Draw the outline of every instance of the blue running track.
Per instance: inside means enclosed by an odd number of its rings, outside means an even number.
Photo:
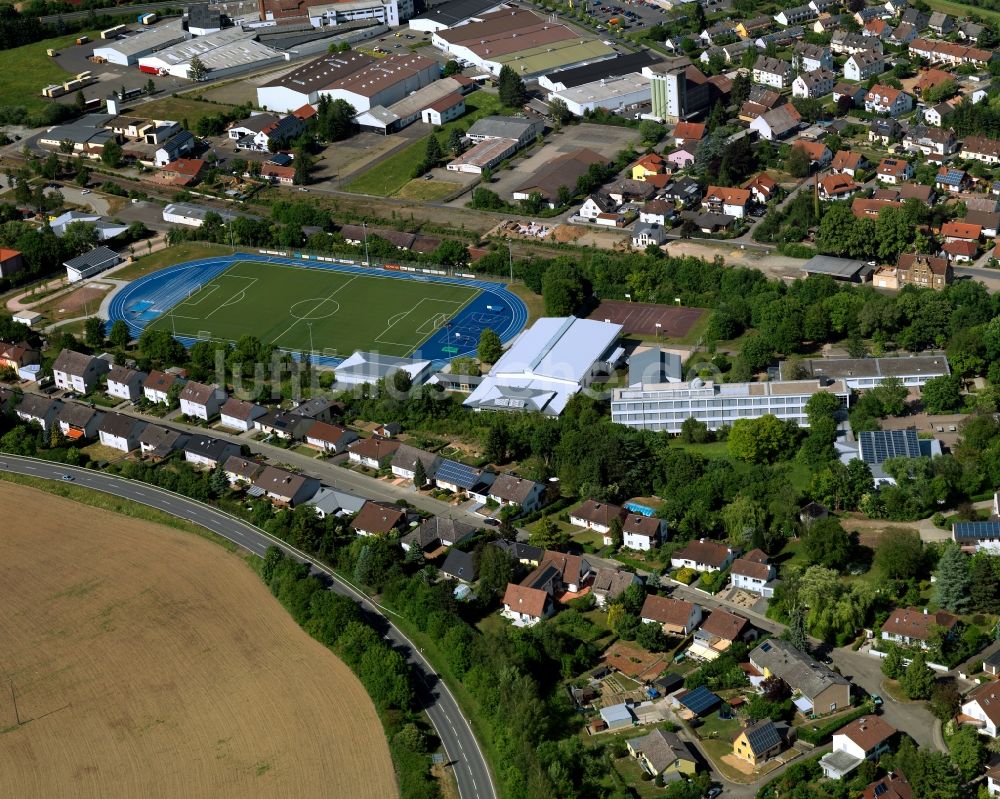
[[[109,308],[108,329],[117,320],[125,321],[134,337],[138,337],[145,327],[236,263],[246,261],[286,264],[297,266],[423,282],[437,282],[478,288],[482,291],[455,316],[421,343],[408,357],[444,363],[455,357],[475,354],[481,332],[488,327],[496,330],[504,344],[513,339],[527,325],[528,313],[525,304],[502,284],[485,281],[362,267],[345,263],[334,263],[261,254],[238,253],[234,255],[187,262],[164,268],[130,283],[112,298]],[[342,358],[313,355],[316,364],[336,367]],[[189,347],[200,339],[177,335],[179,341]]]

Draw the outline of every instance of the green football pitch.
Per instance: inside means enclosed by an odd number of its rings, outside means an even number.
[[[369,350],[396,356],[408,355],[481,292],[473,287],[273,263],[239,261],[161,315],[151,326],[182,336],[203,340],[234,341],[247,334],[285,350],[343,357],[357,350]]]

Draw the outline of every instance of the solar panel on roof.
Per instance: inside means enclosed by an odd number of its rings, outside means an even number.
[[[780,745],[780,738],[775,727],[772,723],[767,723],[747,730],[747,740],[754,752],[758,753],[765,752],[775,746]]]
[[[983,539],[1000,538],[1000,521],[994,520],[987,521],[967,522],[958,522],[953,525],[953,535],[956,540],[961,539],[966,539],[970,540],[979,539]]]
[[[446,460],[441,463],[436,472],[436,478],[452,484],[460,486],[471,487],[477,480],[477,470],[472,467],[450,460]]]
[[[680,699],[681,703],[692,712],[697,715],[704,713],[721,702],[721,699],[703,686],[699,686],[691,691]]]
[[[866,431],[859,433],[859,441],[861,449],[862,461],[871,464],[880,464],[892,457],[907,457],[914,458],[920,456],[919,444],[915,428],[904,430],[888,430]]]
[[[875,797],[879,797],[883,795],[888,791],[888,787],[883,783],[885,782],[881,782],[876,785],[874,793]]]

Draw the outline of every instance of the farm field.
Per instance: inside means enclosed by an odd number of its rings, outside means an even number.
[[[407,356],[477,296],[480,290],[472,286],[420,281],[283,264],[239,261],[163,313],[152,323],[154,327],[192,338],[234,341],[251,332],[263,342],[290,351],[343,357],[357,350],[372,350],[395,356]]]
[[[0,704],[0,796],[178,796],[195,797],[346,796],[379,799],[397,795],[390,756],[376,712],[360,683],[341,661],[301,630],[239,556],[192,534],[77,503],[24,486],[2,482],[0,498],[7,515],[0,551],[8,568],[5,601],[0,609],[0,634],[6,642],[3,675],[15,691],[16,711],[7,686]]]

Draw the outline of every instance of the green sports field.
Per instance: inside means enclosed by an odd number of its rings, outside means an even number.
[[[235,341],[247,334],[285,350],[344,357],[356,350],[373,350],[387,355],[406,356],[481,293],[474,287],[254,261],[239,261],[161,315],[151,327],[202,340]]]

